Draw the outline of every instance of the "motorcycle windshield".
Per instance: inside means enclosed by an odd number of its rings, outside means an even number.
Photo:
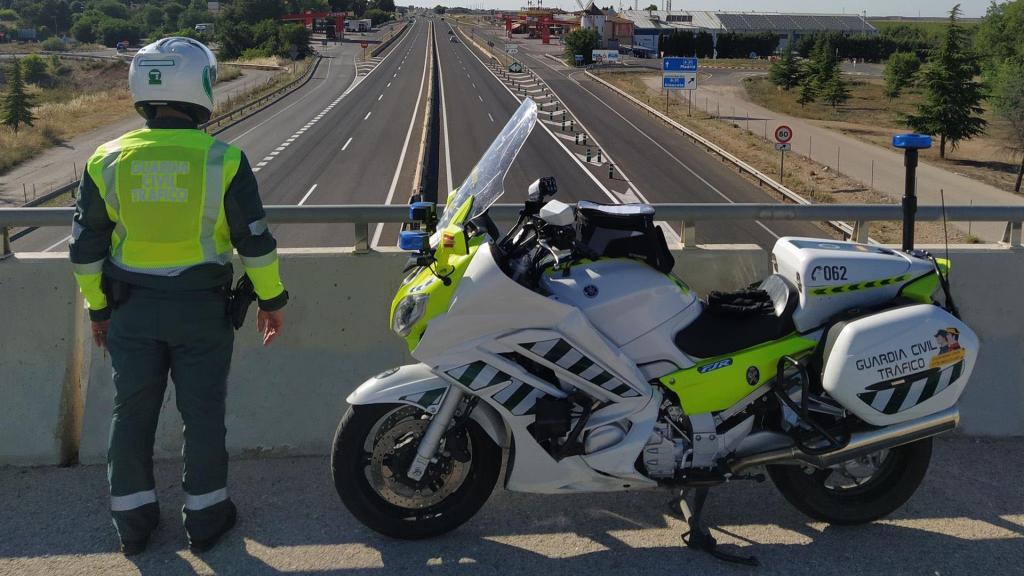
[[[436,245],[443,230],[453,223],[460,224],[452,221],[467,202],[473,201],[472,208],[465,220],[470,220],[483,213],[501,197],[504,192],[504,180],[510,167],[535,125],[537,118],[537,105],[530,99],[526,98],[461,185],[449,195],[446,208],[439,221],[437,232],[431,237],[431,244]]]

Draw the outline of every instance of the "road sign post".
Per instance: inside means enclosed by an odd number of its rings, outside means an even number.
[[[784,180],[784,162],[785,152],[791,149],[790,141],[793,139],[793,131],[788,125],[779,125],[774,132],[774,136],[777,142],[774,147],[780,151],[780,185]]]
[[[672,57],[664,57],[662,63],[662,86],[666,96],[666,114],[668,114],[670,90],[687,90],[691,92],[697,88],[697,77],[699,65],[697,58]],[[691,99],[688,94],[688,106],[687,115],[691,114]]]

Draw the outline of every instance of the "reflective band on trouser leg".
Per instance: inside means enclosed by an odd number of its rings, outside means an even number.
[[[200,239],[204,260],[210,263],[218,258],[215,236],[215,229],[217,221],[222,209],[224,188],[223,180],[225,155],[229,148],[227,144],[215,140],[207,153],[204,193],[203,214],[201,224]]]
[[[157,502],[157,496],[155,490],[152,489],[122,496],[111,496],[111,511],[118,512],[130,511],[145,505]]]
[[[186,494],[185,509],[195,511],[202,510],[224,501],[227,500],[227,492],[226,488],[222,488],[202,495],[196,495]]]
[[[101,260],[87,264],[73,264],[73,270],[76,281],[86,301],[88,308],[92,310],[101,310],[107,307],[107,302],[106,297],[101,288],[102,276],[102,267],[105,260]]]
[[[247,275],[253,283],[256,293],[261,300],[269,300],[280,295],[284,290],[280,277],[278,256],[275,250],[265,255],[257,257],[240,256]]]

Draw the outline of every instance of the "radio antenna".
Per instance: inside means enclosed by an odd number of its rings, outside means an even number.
[[[949,274],[951,270],[951,262],[949,258],[949,249],[946,210],[944,199],[944,189],[940,189],[940,198],[945,245],[946,272],[944,274],[940,266],[936,265],[936,269],[945,298],[945,308],[955,317],[960,318],[959,312],[952,298],[949,280]]]

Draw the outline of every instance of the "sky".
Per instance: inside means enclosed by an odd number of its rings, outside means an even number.
[[[861,13],[866,11],[869,16],[946,16],[956,0],[903,0],[896,2],[889,0],[840,0],[833,2],[806,0],[673,0],[673,10],[706,10],[815,13]],[[436,2],[447,6],[460,6],[481,9],[512,9],[527,5],[525,0],[440,0]],[[983,17],[991,0],[962,0],[960,4],[965,17]],[[542,0],[544,5],[570,10],[578,9],[575,0]],[[664,0],[636,0],[641,9],[653,2],[662,8]],[[604,6],[611,5],[618,9],[620,0],[597,0],[597,4]],[[633,0],[621,0],[623,6],[632,8]],[[590,0],[581,0],[585,4]]]

